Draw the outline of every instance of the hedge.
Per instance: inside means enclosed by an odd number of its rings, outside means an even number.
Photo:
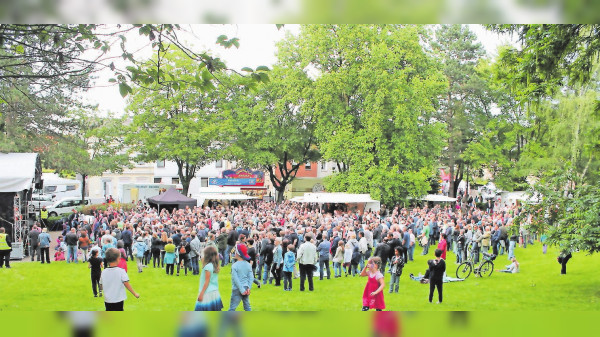
[[[107,204],[104,203],[100,204],[95,204],[84,206],[79,209],[80,212],[86,215],[92,215],[92,212],[96,210],[106,211],[107,210],[109,206],[111,206],[115,209],[123,209],[123,211],[128,212],[137,207],[136,205],[129,203],[119,203]]]

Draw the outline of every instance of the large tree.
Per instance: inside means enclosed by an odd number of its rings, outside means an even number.
[[[60,171],[68,171],[80,174],[82,181],[81,195],[82,201],[85,197],[87,178],[91,176],[99,176],[106,172],[120,173],[132,163],[124,145],[124,136],[123,119],[115,116],[99,117],[97,112],[78,113],[71,115],[73,123],[77,124],[77,132],[67,135],[49,147],[45,166]]]
[[[229,111],[232,124],[229,152],[237,161],[246,166],[261,169],[269,173],[270,179],[277,193],[277,202],[282,202],[286,188],[295,178],[299,168],[306,163],[318,160],[320,155],[316,145],[315,127],[316,119],[306,102],[310,94],[311,81],[305,72],[300,69],[279,64],[271,71],[270,82],[259,85],[253,92],[239,88],[229,101],[230,106]]]
[[[487,80],[477,71],[477,66],[485,53],[481,44],[477,42],[475,34],[467,27],[462,25],[444,25],[435,31],[435,40],[432,44],[433,50],[443,65],[443,70],[448,80],[449,85],[447,90],[441,98],[438,118],[445,123],[448,133],[447,143],[442,158],[443,163],[448,166],[450,175],[450,183],[449,192],[450,196],[456,196],[459,183],[463,180],[468,168],[469,161],[464,161],[473,157],[462,156],[469,144],[476,141],[481,136],[481,132],[491,115],[491,100]]]
[[[302,27],[300,35],[285,42],[280,49],[280,59],[290,66],[308,70],[315,79],[308,103],[316,117],[316,133],[324,160],[336,162],[338,172],[327,180],[326,188],[331,191],[341,191],[359,193],[368,193],[389,203],[398,201],[409,196],[420,197],[430,189],[427,180],[432,174],[442,146],[443,125],[434,119],[435,105],[439,94],[443,92],[445,82],[436,62],[429,57],[420,43],[426,32],[420,27],[395,25],[310,25]]]
[[[172,50],[159,59],[155,58],[147,63],[147,72],[154,72],[159,76],[165,76],[161,81],[142,83],[136,86],[127,108],[132,120],[127,141],[136,153],[139,161],[171,160],[177,164],[180,181],[183,186],[183,193],[187,195],[190,183],[199,168],[221,157],[225,146],[222,136],[225,124],[224,115],[219,110],[219,100],[224,93],[219,90],[229,90],[224,85],[215,90],[218,81],[205,68],[199,67],[179,50]]]

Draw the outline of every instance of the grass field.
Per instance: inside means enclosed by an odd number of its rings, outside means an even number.
[[[587,256],[583,253],[575,253],[568,265],[568,275],[560,275],[560,265],[556,262],[557,251],[550,248],[547,255],[542,255],[540,244],[517,249],[516,253],[521,265],[521,274],[494,273],[490,278],[477,278],[472,275],[465,282],[445,283],[444,288],[444,304],[429,304],[427,300],[429,286],[410,280],[409,273],[423,273],[426,268],[426,260],[431,258],[432,253],[426,257],[420,255],[420,247],[415,253],[415,261],[407,264],[401,277],[399,294],[387,294],[387,288],[390,275],[386,274],[385,302],[388,310],[403,311],[438,311],[442,310],[493,311],[529,311],[533,310],[556,311],[579,311],[600,309],[600,279],[597,268],[600,264],[600,255]],[[68,264],[63,261],[48,265],[28,262],[13,263],[11,269],[0,269],[1,294],[0,299],[0,311],[26,311],[37,310],[58,311],[81,310],[104,310],[102,298],[94,298],[91,290],[89,269],[86,264]],[[366,280],[362,278],[342,278],[320,281],[315,277],[315,292],[299,292],[299,279],[294,280],[293,292],[284,292],[282,288],[267,285],[258,290],[254,285],[251,297],[252,310],[260,311],[359,311],[362,304],[361,300]],[[145,268],[143,273],[138,274],[134,262],[129,262],[129,273],[132,286],[142,296],[138,300],[129,294],[125,306],[126,311],[185,311],[193,309],[198,290],[199,276],[167,276],[163,269]],[[230,268],[226,266],[219,275],[220,292],[226,309],[229,305],[231,287]],[[448,272],[452,277],[456,269],[453,253],[448,253]],[[505,255],[496,258],[496,268],[502,269],[508,262]]]

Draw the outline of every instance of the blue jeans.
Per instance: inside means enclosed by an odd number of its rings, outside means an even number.
[[[230,256],[231,250],[232,250],[234,246],[227,245],[227,247],[224,256],[225,265],[229,264],[230,260]]]
[[[320,279],[322,280],[324,276],[325,270],[326,268],[327,274],[327,279],[330,279],[330,272],[329,263],[329,259],[320,259],[319,262],[319,269]]]
[[[258,257],[259,261],[258,264],[257,273],[258,279],[261,279],[261,277],[263,269],[265,263],[264,262],[264,257],[260,256]]]
[[[67,263],[69,263],[73,260],[76,264],[78,262],[77,257],[77,246],[67,246]]]
[[[334,276],[337,277],[341,276],[342,274],[342,263],[335,262],[333,263],[334,271]]]
[[[249,295],[242,295],[240,291],[236,289],[232,290],[229,311],[235,311],[240,302],[243,302],[243,306],[245,311],[251,311],[251,308],[249,299]]]
[[[263,284],[266,284],[268,279],[270,278],[270,275],[269,275],[271,267],[271,264],[266,264],[265,262],[264,266],[263,277]],[[271,280],[272,282],[272,279]]]
[[[199,265],[198,256],[196,256],[191,258],[191,265],[193,274],[198,274],[199,272]]]
[[[429,241],[427,244],[423,246],[423,250],[422,255],[426,255],[428,254],[429,246]]]
[[[397,294],[399,290],[399,279],[400,275],[395,275],[395,273],[394,273],[390,275],[392,276],[391,277],[389,290],[390,294],[394,290]]]
[[[365,255],[362,253],[360,253],[360,259],[359,263],[360,269],[361,270],[364,268],[365,264]]]
[[[409,261],[413,261],[413,260],[415,245],[413,245],[409,247],[408,254]]]
[[[516,242],[515,241],[511,241],[509,242],[508,259],[511,260],[514,256],[514,251],[516,244]]]

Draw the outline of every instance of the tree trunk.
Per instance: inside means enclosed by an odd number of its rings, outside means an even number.
[[[278,188],[276,188],[277,194],[276,203],[279,204],[284,200],[285,185],[284,184],[282,189]]]
[[[180,181],[182,185],[182,194],[188,197],[189,187],[191,181],[194,177],[198,166],[187,163],[182,160],[175,160],[178,167],[178,174]]]
[[[82,205],[85,205],[85,197],[86,181],[87,175],[82,173],[80,173],[82,177],[82,182],[81,195],[81,199]]]

